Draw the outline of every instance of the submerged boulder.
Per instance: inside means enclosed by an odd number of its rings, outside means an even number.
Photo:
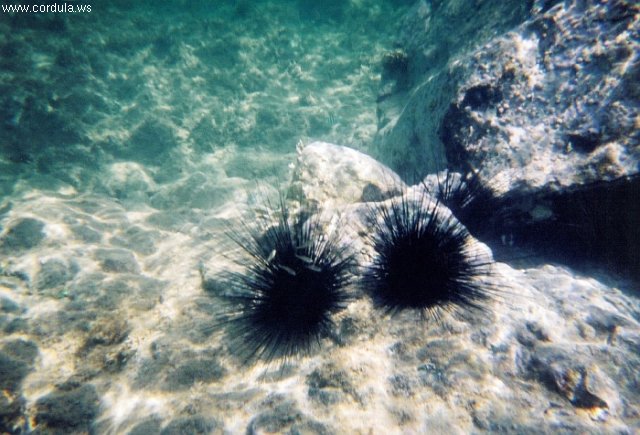
[[[358,202],[378,201],[399,194],[406,186],[399,176],[388,168],[371,157],[352,149],[324,142],[314,142],[303,147],[299,147],[290,190],[290,195],[307,203],[326,206],[330,204],[341,205]]]
[[[450,51],[438,57],[433,51],[434,30],[443,26],[427,5],[408,12],[399,42],[407,57],[408,90],[395,117],[384,101],[378,101],[381,114],[375,153],[393,169],[405,174],[416,172],[423,175],[445,164],[457,169],[482,168],[483,175],[500,191],[527,194],[543,191],[558,191],[596,181],[612,180],[638,173],[640,157],[638,118],[640,107],[640,94],[636,91],[640,64],[636,54],[640,48],[633,38],[640,30],[637,4],[624,0],[610,2],[535,2],[528,14],[516,14],[527,19],[508,33],[487,40],[487,35],[478,34],[478,39],[488,41],[469,53],[469,46],[452,46]],[[496,8],[490,16],[504,27],[519,20]],[[457,15],[449,10],[453,20]]]
[[[631,36],[640,31],[637,5],[622,0],[611,2],[565,2],[533,17],[510,33],[494,40],[475,52],[462,64],[454,66],[464,77],[440,124],[439,133],[449,164],[458,167],[468,164],[482,168],[487,178],[497,178],[496,186],[509,192],[534,193],[544,190],[559,191],[597,181],[611,180],[638,173],[640,157],[638,118],[640,107],[640,94],[632,89],[637,82],[640,64],[636,54],[640,48]]]
[[[640,48],[635,37],[640,31],[640,7],[628,0],[615,0],[609,2],[587,1],[532,1],[528,14],[519,14],[525,20],[509,32],[489,39],[477,48],[451,46],[453,51],[439,57],[430,51],[434,29],[444,26],[433,13],[433,5],[412,10],[406,19],[399,43],[407,56],[408,89],[404,91],[407,97],[390,96],[379,103],[381,114],[376,152],[380,159],[405,175],[433,173],[445,166],[463,173],[477,172],[478,180],[502,199],[484,226],[492,229],[483,240],[529,249],[571,266],[590,267],[594,265],[640,279],[640,231],[635,223],[640,219],[640,207],[636,206],[640,182],[640,95],[637,90],[640,64],[637,54]],[[509,22],[498,9],[492,9],[504,25],[517,22],[515,15]],[[395,97],[402,110],[387,109]],[[434,58],[431,67],[425,58]]]

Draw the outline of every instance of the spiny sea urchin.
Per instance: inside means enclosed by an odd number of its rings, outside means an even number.
[[[503,200],[495,194],[491,188],[483,183],[477,170],[469,169],[466,173],[460,174],[447,170],[443,173],[436,175],[437,183],[436,196],[474,236],[483,238],[493,236],[495,231],[492,227],[493,224],[499,225],[507,218]]]
[[[373,230],[370,241],[374,252],[373,260],[366,270],[363,282],[375,305],[392,314],[405,309],[413,309],[438,317],[441,309],[483,309],[483,302],[491,296],[492,289],[482,285],[481,279],[489,274],[492,261],[489,254],[483,254],[481,250],[474,249],[474,240],[463,225],[444,208],[438,200],[430,200],[426,193],[412,194],[405,193],[402,197],[389,200],[372,207],[370,215],[370,225]]]
[[[259,359],[270,361],[281,358],[285,359],[310,352],[322,336],[327,336],[333,327],[332,316],[345,307],[349,299],[346,289],[351,280],[354,262],[345,245],[340,242],[339,234],[335,230],[325,234],[318,220],[303,213],[290,217],[283,199],[281,199],[277,221],[274,225],[261,220],[258,230],[248,230],[248,234],[233,233],[232,238],[248,256],[243,272],[229,272],[227,281],[229,290],[224,297],[234,305],[224,316],[232,351],[246,364]]]

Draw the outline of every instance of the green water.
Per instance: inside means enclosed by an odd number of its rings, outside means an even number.
[[[367,151],[377,128],[375,100],[381,75],[380,58],[392,48],[398,20],[408,6],[398,1],[313,2],[304,0],[281,2],[268,1],[178,2],[115,2],[93,4],[90,14],[3,14],[0,18],[1,39],[2,107],[0,191],[9,195],[22,180],[26,185],[56,189],[70,186],[79,192],[92,191],[130,197],[134,192],[115,192],[105,185],[109,166],[116,162],[132,162],[142,165],[145,174],[159,184],[174,182],[190,172],[217,173],[214,182],[219,184],[221,174],[248,179],[285,178],[297,142],[321,139]],[[209,157],[209,167],[203,168],[201,162]]]
[[[479,315],[428,322],[406,313],[391,319],[375,307],[356,282],[348,291],[356,297],[335,317],[336,330],[327,333],[318,352],[279,365],[239,363],[232,330],[223,328],[225,272],[250,274],[276,257],[276,249],[244,257],[236,240],[258,222],[256,243],[260,244],[274,204],[265,199],[287,189],[299,145],[318,140],[347,146],[373,156],[403,176],[432,172],[444,113],[457,97],[461,79],[447,67],[470,59],[462,54],[527,20],[534,6],[546,10],[557,1],[426,0],[110,1],[77,0],[91,6],[91,13],[0,13],[0,391],[0,433],[403,433],[603,431],[626,433],[636,412],[638,304],[610,285],[551,264],[513,269],[506,263],[491,264],[509,291]],[[367,243],[366,201],[382,198],[379,187],[358,176],[376,164],[336,146],[316,147],[349,163],[337,170],[317,153],[303,163],[314,169],[298,177],[293,188],[318,193],[318,207],[345,218],[330,221],[358,255],[358,269],[365,269],[375,253]],[[362,183],[344,206],[341,188]],[[410,100],[424,96],[425,111],[411,110]],[[295,250],[300,270],[318,272]],[[335,192],[317,185],[321,170]],[[297,273],[284,264],[285,274]]]

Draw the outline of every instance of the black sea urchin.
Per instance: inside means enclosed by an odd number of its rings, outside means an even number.
[[[506,218],[504,201],[495,194],[492,189],[484,184],[481,179],[478,171],[471,169],[461,175],[447,170],[443,176],[439,174],[437,178],[437,199],[449,208],[457,219],[476,237],[484,238],[493,236],[495,232],[493,225],[500,225]]]
[[[329,334],[333,326],[332,315],[344,308],[349,299],[346,288],[351,280],[353,265],[353,256],[348,254],[345,245],[341,244],[336,230],[325,234],[317,221],[302,214],[290,217],[282,199],[277,224],[267,227],[265,222],[262,226],[263,231],[249,231],[249,237],[243,237],[236,234],[232,237],[247,255],[248,264],[242,272],[231,272],[228,277],[229,291],[225,298],[235,304],[233,309],[225,315],[232,349],[246,364],[258,359],[269,361],[279,358],[285,359],[310,352],[322,336]]]
[[[402,197],[387,201],[372,208],[370,216],[373,232],[371,239],[374,256],[372,263],[365,272],[364,283],[376,306],[393,313],[406,309],[413,309],[438,317],[440,309],[483,309],[482,302],[489,298],[491,290],[481,284],[480,279],[490,273],[491,257],[473,248],[474,240],[463,225],[457,220],[437,201],[431,201],[424,193],[412,198],[406,193]]]

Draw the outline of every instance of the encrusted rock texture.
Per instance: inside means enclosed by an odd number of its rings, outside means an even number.
[[[383,82],[378,101],[380,129],[375,144],[375,155],[406,178],[427,175],[445,167],[462,172],[476,171],[483,184],[502,198],[501,213],[492,217],[490,238],[536,251],[569,265],[588,264],[640,279],[640,231],[636,223],[640,218],[640,207],[636,205],[640,189],[640,48],[640,5],[626,0],[531,2],[527,9],[506,14],[502,6],[483,3],[478,12],[499,30],[521,20],[508,32],[492,36],[479,31],[475,33],[463,24],[471,12],[451,4],[418,2],[407,15],[397,48],[383,65]],[[460,35],[476,36],[477,46],[451,43],[449,52],[438,54],[434,49],[438,31],[454,32],[458,25]],[[450,16],[450,29],[445,29],[435,14]]]
[[[423,34],[423,38],[400,38],[399,43],[406,54],[408,82],[413,84],[407,101],[395,119],[393,109],[385,110],[385,98],[380,104],[389,119],[382,119],[377,151],[394,169],[424,173],[446,160],[451,167],[460,168],[469,165],[482,169],[483,177],[493,180],[497,189],[521,194],[561,190],[602,180],[611,180],[640,173],[640,96],[638,85],[640,78],[639,37],[640,27],[640,8],[634,1],[597,1],[536,2],[530,10],[528,19],[508,33],[491,38],[474,50],[461,50],[441,69],[424,67],[425,52],[429,52],[429,26],[433,10],[425,5],[413,9],[404,34]],[[416,77],[416,70],[422,73],[421,80]],[[452,19],[463,20],[462,16],[454,15]],[[403,159],[412,153],[416,158]]]
[[[0,268],[0,326],[5,337],[0,352],[0,379],[5,393],[0,401],[0,431],[14,433],[311,433],[394,433],[543,432],[622,433],[637,431],[640,324],[640,308],[623,283],[582,276],[560,266],[528,265],[515,268],[504,262],[497,263],[487,285],[505,288],[499,297],[487,302],[484,311],[462,317],[446,314],[437,323],[410,311],[389,317],[375,308],[364,290],[352,288],[354,299],[335,319],[335,333],[321,339],[321,350],[309,356],[293,359],[284,365],[259,362],[247,368],[238,361],[216,316],[225,308],[218,295],[204,290],[198,269],[203,262],[207,279],[215,280],[220,270],[233,268],[235,255],[222,229],[238,222],[236,212],[225,219],[211,211],[211,218],[189,224],[183,215],[182,232],[171,231],[154,213],[125,214],[120,205],[108,200],[58,198],[46,209],[16,202],[1,236],[22,247]],[[366,267],[368,254],[366,217],[379,201],[423,186],[408,187],[388,168],[356,151],[327,143],[314,143],[299,150],[289,195],[301,203],[319,201],[318,211],[342,217],[340,232],[358,253],[361,265]],[[31,216],[28,224],[42,233],[37,243],[25,242],[24,221],[14,216]],[[73,228],[101,228],[102,239],[96,240]],[[242,198],[228,204],[229,209],[245,209],[249,200]],[[97,217],[88,220],[85,210],[93,210]]]

